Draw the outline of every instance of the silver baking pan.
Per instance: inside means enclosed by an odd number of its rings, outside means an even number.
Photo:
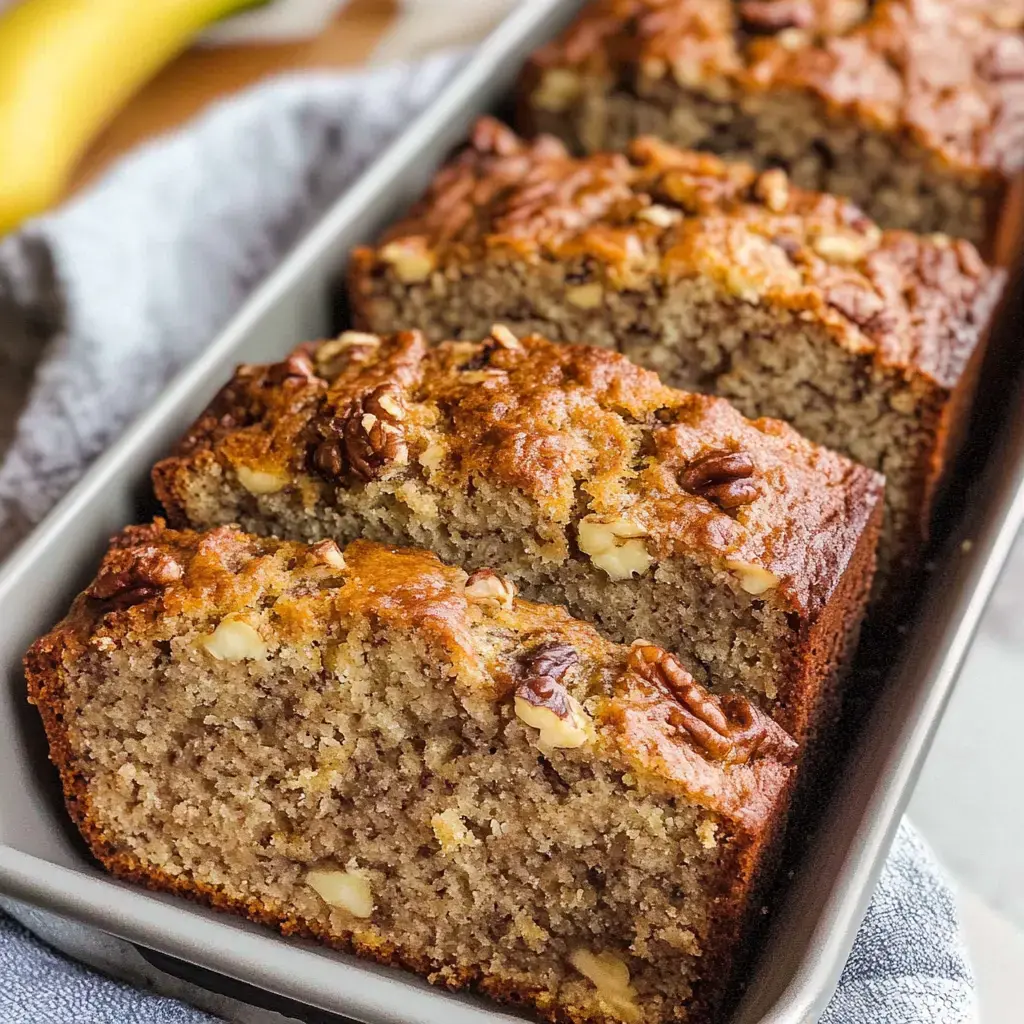
[[[370,1022],[402,1021],[411,1024],[479,1024],[517,1017],[482,999],[435,990],[414,976],[279,936],[244,921],[112,880],[92,863],[65,814],[36,713],[26,702],[19,660],[31,641],[58,620],[94,571],[110,534],[153,513],[148,471],[188,426],[236,364],[276,358],[298,342],[338,329],[337,286],[349,249],[373,237],[423,190],[435,169],[481,111],[499,109],[524,58],[570,19],[581,4],[575,0],[533,0],[519,7],[434,103],[331,210],[196,362],[175,380],[152,409],[106,453],[0,571],[0,733],[4,753],[0,784],[0,895],[41,933],[97,964],[245,1020],[241,1003],[259,1003],[292,1016],[325,1020],[324,1012]],[[735,1020],[744,1024],[797,1024],[816,1021],[834,990],[893,836],[981,614],[1024,515],[1024,393],[1015,382],[1024,360],[1024,346],[995,339],[1004,354],[987,380],[1001,383],[985,389],[985,407],[967,445],[970,455],[947,507],[931,571],[922,578],[920,606],[876,683],[867,713],[861,715],[835,784],[796,840],[790,879],[781,892]],[[193,988],[170,985],[170,974],[224,994],[221,1003]]]

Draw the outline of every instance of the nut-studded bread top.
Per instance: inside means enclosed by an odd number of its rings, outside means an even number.
[[[155,467],[156,493],[176,523],[187,523],[190,496],[204,477],[258,495],[291,489],[306,509],[334,502],[335,489],[380,488],[401,497],[411,488],[442,511],[450,496],[483,487],[512,496],[529,517],[544,558],[563,562],[580,549],[615,580],[642,573],[673,558],[687,559],[717,574],[725,586],[770,598],[805,621],[813,620],[837,585],[882,496],[881,476],[805,439],[779,420],[747,421],[725,400],[669,389],[654,374],[607,350],[553,343],[538,337],[517,338],[500,325],[483,342],[447,342],[431,349],[416,331],[384,338],[350,331],[335,340],[305,347],[279,365],[241,368],[171,458]]]
[[[406,284],[443,288],[445,278],[473,274],[482,263],[561,261],[581,265],[585,281],[570,302],[600,306],[602,289],[648,291],[685,278],[709,278],[731,299],[789,309],[821,326],[844,349],[873,358],[878,364],[922,373],[944,387],[954,386],[987,324],[1005,275],[986,266],[968,241],[880,229],[848,200],[793,188],[779,169],[758,173],[746,164],[725,162],[712,155],[681,150],[649,138],[636,140],[626,153],[574,158],[552,137],[525,142],[494,120],[480,120],[469,147],[438,175],[422,203],[387,233],[379,247],[356,250],[349,279],[358,320],[384,273]]]
[[[330,646],[355,632],[374,645],[387,644],[389,636],[414,634],[439,668],[436,685],[451,685],[468,707],[499,705],[498,714],[525,723],[540,748],[570,749],[579,757],[608,759],[644,784],[679,794],[750,830],[766,823],[786,789],[796,743],[743,697],[715,698],[693,681],[672,655],[652,645],[617,646],[560,609],[523,602],[505,580],[485,571],[468,576],[425,552],[390,548],[359,540],[342,552],[331,540],[312,546],[254,537],[226,527],[203,533],[170,531],[159,519],[151,526],[130,527],[114,540],[94,582],[76,600],[67,618],[33,646],[26,658],[31,698],[47,713],[59,712],[64,675],[80,670],[102,672],[105,654],[117,649],[190,641],[203,649],[210,662],[288,659],[287,651],[302,648],[328,663]],[[53,749],[54,760],[73,773],[68,750]]]
[[[579,76],[603,78],[611,85],[628,75],[650,82],[672,79],[682,88],[706,92],[719,99],[771,90],[808,92],[821,98],[830,113],[847,115],[874,129],[904,134],[933,153],[937,162],[952,167],[971,180],[990,174],[1012,175],[1024,166],[1022,87],[1024,83],[1024,3],[1017,0],[743,0],[594,0],[561,38],[535,55],[525,83],[534,103],[552,110],[569,105],[581,88]]]

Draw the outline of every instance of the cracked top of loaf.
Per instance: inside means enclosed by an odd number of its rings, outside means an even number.
[[[384,337],[349,331],[332,341],[304,347],[280,365],[240,368],[171,458],[155,467],[156,492],[174,522],[187,523],[186,508],[202,479],[256,495],[292,491],[306,508],[332,504],[334,488],[383,487],[415,511],[434,514],[451,496],[486,487],[531,521],[545,558],[564,561],[581,549],[614,579],[623,579],[676,556],[698,562],[734,589],[776,600],[805,620],[813,620],[829,599],[880,505],[882,476],[806,439],[777,419],[746,420],[727,400],[667,388],[657,377],[610,350],[553,343],[537,336],[519,339],[498,325],[487,340],[428,346],[419,332]]]
[[[428,285],[443,294],[445,278],[474,273],[482,263],[561,261],[580,265],[585,276],[570,300],[586,307],[602,303],[595,289],[626,291],[656,288],[664,281],[707,276],[738,301],[773,304],[819,325],[844,349],[871,357],[879,365],[917,371],[943,387],[954,387],[986,327],[1005,280],[1001,271],[987,267],[970,242],[895,230],[882,231],[849,200],[793,188],[782,170],[757,172],[746,164],[726,162],[710,154],[681,150],[651,138],[637,139],[625,153],[573,158],[554,137],[525,142],[496,120],[481,119],[466,150],[439,173],[424,199],[386,234],[379,247],[355,250],[350,279],[356,313],[372,294],[380,274],[390,274],[406,285]]]
[[[743,697],[714,697],[695,682],[669,653],[651,645],[618,646],[560,609],[521,601],[507,582],[485,571],[470,576],[427,553],[357,541],[343,552],[330,540],[311,546],[255,537],[226,526],[204,533],[170,530],[158,519],[153,525],[130,527],[114,539],[95,580],[75,602],[67,618],[33,646],[26,658],[32,699],[51,710],[60,702],[63,673],[102,666],[104,653],[129,645],[177,644],[190,643],[204,659],[264,663],[286,647],[330,670],[330,645],[357,635],[377,646],[392,636],[413,634],[476,716],[498,712],[500,724],[516,719],[539,749],[563,749],[612,762],[643,784],[675,791],[744,827],[756,828],[768,821],[785,789],[797,743]],[[59,764],[70,752],[54,750]]]
[[[872,129],[904,133],[933,154],[937,161],[970,178],[994,173],[1007,177],[1024,167],[1024,2],[1018,0],[754,0],[594,0],[561,38],[535,54],[529,78],[533,83],[535,104],[569,104],[580,85],[573,75],[604,78],[613,86],[627,71],[654,83],[669,77],[683,88],[707,92],[718,99],[771,90],[809,92],[821,98],[829,112],[848,115]],[[544,73],[559,68],[559,77],[545,83]]]

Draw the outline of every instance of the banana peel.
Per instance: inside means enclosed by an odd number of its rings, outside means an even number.
[[[13,228],[24,219],[49,207],[59,198],[78,159],[99,130],[144,82],[180,51],[208,24],[266,0],[22,0],[0,15],[0,234]]]

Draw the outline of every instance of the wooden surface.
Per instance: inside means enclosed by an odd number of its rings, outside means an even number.
[[[347,67],[364,62],[396,15],[396,0],[352,0],[318,37],[297,43],[233,45],[190,49],[165,68],[128,103],[95,141],[80,162],[69,185],[68,194],[73,193],[101,173],[114,160],[143,141],[185,123],[212,102],[270,76],[288,71]]]

